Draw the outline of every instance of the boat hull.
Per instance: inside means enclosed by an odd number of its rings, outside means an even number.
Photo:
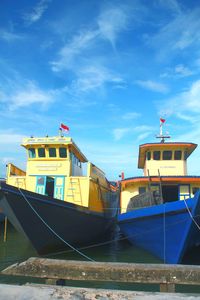
[[[4,221],[5,217],[5,216],[0,208],[0,223]]]
[[[24,234],[29,240],[40,255],[51,253],[63,250],[67,248],[85,246],[93,244],[99,241],[109,229],[116,218],[107,217],[106,214],[98,214],[88,210],[80,206],[68,203],[64,201],[50,198],[46,196],[23,190],[17,188],[3,183],[0,190],[0,205],[10,221],[18,231]]]
[[[194,198],[188,199],[185,201],[177,201],[149,207],[138,209],[119,215],[118,220],[119,225],[122,232],[132,244],[143,248],[158,257],[166,263],[180,263],[186,252],[191,248],[200,244],[200,195],[198,192]]]

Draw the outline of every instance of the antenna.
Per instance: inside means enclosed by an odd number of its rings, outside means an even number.
[[[168,135],[163,135],[163,128],[162,128],[164,123],[165,123],[166,120],[162,118],[160,118],[160,134],[156,136],[156,138],[160,138],[161,139],[160,142],[163,143],[166,141],[164,140],[171,137]]]

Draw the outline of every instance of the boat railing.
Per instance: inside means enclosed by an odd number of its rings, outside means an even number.
[[[7,166],[7,177],[12,176],[26,176],[26,172],[22,170],[16,166],[11,163],[10,162]]]
[[[130,199],[127,207],[127,211],[130,211],[136,209],[142,208],[144,207],[148,207],[160,204],[162,203],[162,199],[158,191],[150,191],[140,194],[137,195],[131,198]]]
[[[26,176],[11,176],[7,178],[6,183],[10,185],[14,186],[18,188],[26,189]]]
[[[25,172],[11,163],[10,162],[7,166],[7,176],[6,183],[13,186],[24,189],[26,189],[26,172]]]

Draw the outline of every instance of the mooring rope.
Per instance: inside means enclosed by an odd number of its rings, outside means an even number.
[[[94,261],[94,260],[83,253],[69,243],[65,240],[50,227],[45,221],[38,213],[27,199],[25,195],[23,193],[19,187],[18,189],[25,200],[30,207],[38,217],[52,233],[57,236],[60,240],[73,250],[79,254],[87,259],[87,260],[95,262]]]

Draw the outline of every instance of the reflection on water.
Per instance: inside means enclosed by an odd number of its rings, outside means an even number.
[[[110,242],[104,243],[85,249],[80,249],[84,254],[96,261],[109,262],[121,262],[144,263],[162,263],[161,261],[145,251],[130,244],[125,238],[120,235],[117,225],[109,237]],[[1,270],[14,263],[23,261],[29,258],[38,256],[36,252],[28,241],[12,227],[12,224],[8,223],[7,241],[3,243],[3,225],[1,222],[0,227],[0,270]],[[66,285],[96,287],[118,289],[145,290],[154,291],[158,291],[159,289],[157,285],[148,285],[113,283],[95,283],[91,282],[86,284],[86,282],[74,282],[68,281]],[[71,250],[67,250],[66,252],[45,256],[49,258],[72,260],[85,260],[78,254]],[[44,280],[22,278],[16,277],[0,276],[0,283],[15,283],[36,282],[42,283]],[[185,292],[196,292],[192,286],[191,291],[188,286]],[[197,292],[199,292],[200,288],[197,288]],[[192,255],[192,259],[194,260],[194,255]]]

